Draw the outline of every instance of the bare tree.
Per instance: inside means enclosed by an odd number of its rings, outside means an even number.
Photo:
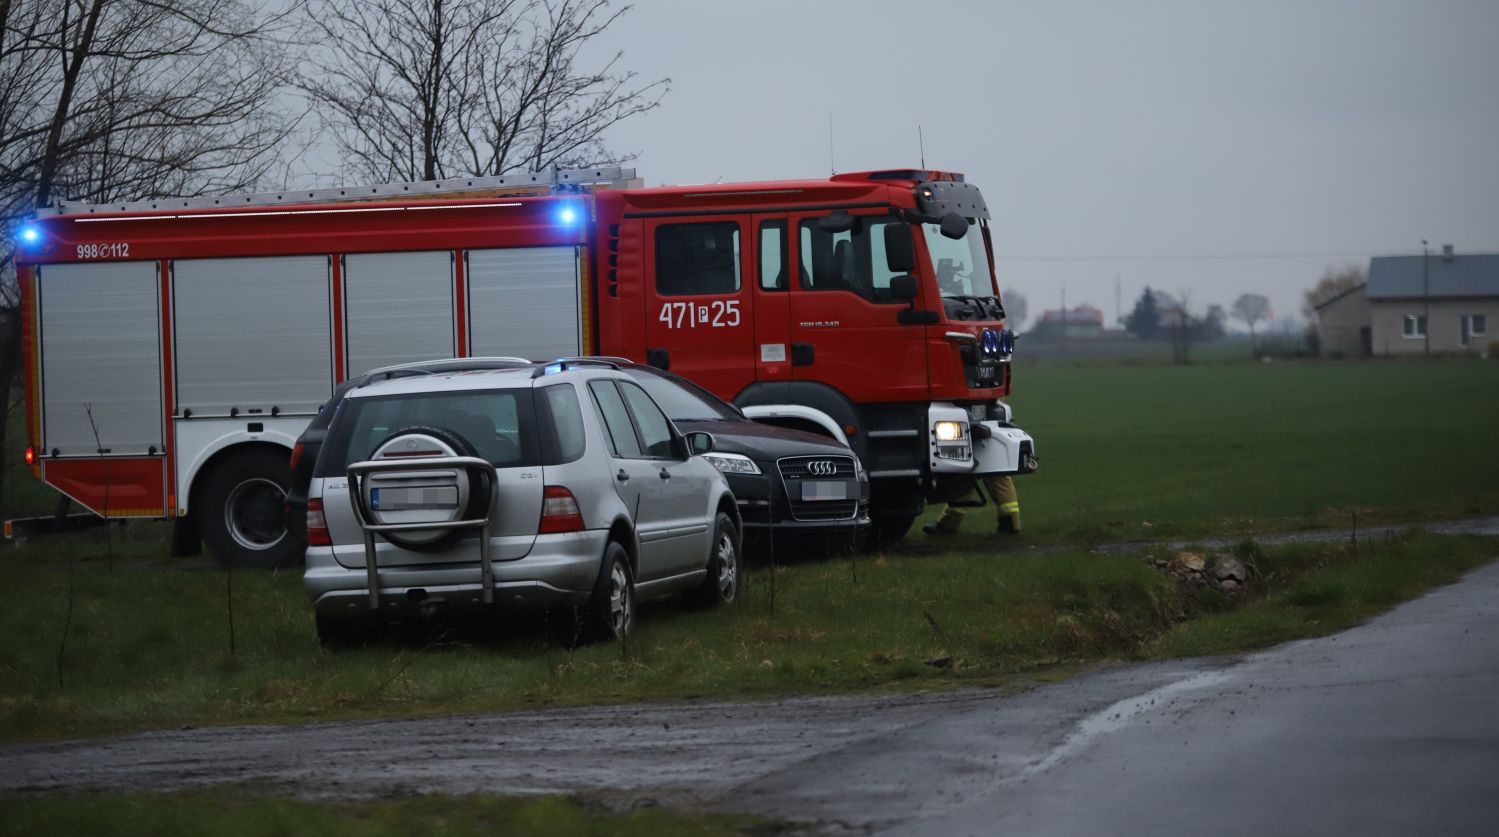
[[[1179,365],[1189,365],[1191,348],[1197,337],[1197,322],[1190,310],[1190,293],[1183,288],[1175,300],[1163,293],[1157,293],[1157,299],[1161,306],[1161,327],[1167,334],[1171,343],[1173,362]]]
[[[1244,322],[1251,331],[1251,353],[1256,352],[1258,344],[1257,337],[1257,324],[1267,320],[1272,316],[1272,310],[1268,298],[1258,294],[1246,293],[1240,295],[1233,304],[1231,310],[1233,317]]]
[[[634,158],[609,151],[603,143],[604,132],[621,121],[656,108],[668,89],[669,79],[646,82],[619,66],[624,53],[615,51],[597,70],[580,67],[579,52],[631,7],[613,7],[611,0],[307,0],[304,8],[315,38],[325,44],[299,83],[309,99],[321,106],[327,127],[343,156],[348,176],[370,180],[432,180],[461,175],[495,175],[513,171],[610,164]]]
[[[194,195],[249,189],[282,162],[278,148],[294,124],[277,106],[277,96],[290,82],[283,53],[284,18],[239,0],[0,0],[0,229],[0,358],[0,389],[6,409],[0,413],[0,435],[4,434],[20,352],[12,230],[22,217],[58,199],[105,202],[123,199]]]

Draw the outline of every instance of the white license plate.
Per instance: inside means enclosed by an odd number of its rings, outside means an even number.
[[[802,486],[802,501],[847,500],[847,487],[845,482],[829,481],[803,481]]]
[[[371,488],[371,509],[390,511],[436,509],[454,509],[457,503],[457,486],[428,486],[430,487]]]

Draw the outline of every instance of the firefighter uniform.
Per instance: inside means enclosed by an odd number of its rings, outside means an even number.
[[[1018,497],[1012,478],[1007,475],[982,477],[983,483],[995,504],[998,518],[998,533],[1020,534],[1021,524]],[[965,513],[964,509],[948,504],[935,524],[926,524],[922,530],[929,534],[953,534],[958,531]]]

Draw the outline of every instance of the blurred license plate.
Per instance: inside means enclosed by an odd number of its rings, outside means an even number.
[[[802,501],[843,500],[847,499],[847,490],[846,483],[834,481],[803,481],[802,486]]]
[[[457,506],[457,486],[427,486],[429,487],[371,488],[370,508],[389,511],[428,509],[451,509]]]

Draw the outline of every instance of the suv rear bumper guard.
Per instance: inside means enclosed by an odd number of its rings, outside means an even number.
[[[496,467],[486,460],[475,457],[416,457],[402,460],[363,461],[348,465],[349,495],[356,521],[363,534],[370,611],[379,611],[380,601],[375,536],[381,532],[476,528],[480,529],[479,544],[479,559],[482,581],[482,600],[485,605],[493,604],[494,572],[489,550],[491,514],[499,481]],[[366,477],[376,473],[409,472],[461,468],[480,475],[487,481],[490,500],[483,517],[456,521],[389,524],[376,523],[364,503]]]

